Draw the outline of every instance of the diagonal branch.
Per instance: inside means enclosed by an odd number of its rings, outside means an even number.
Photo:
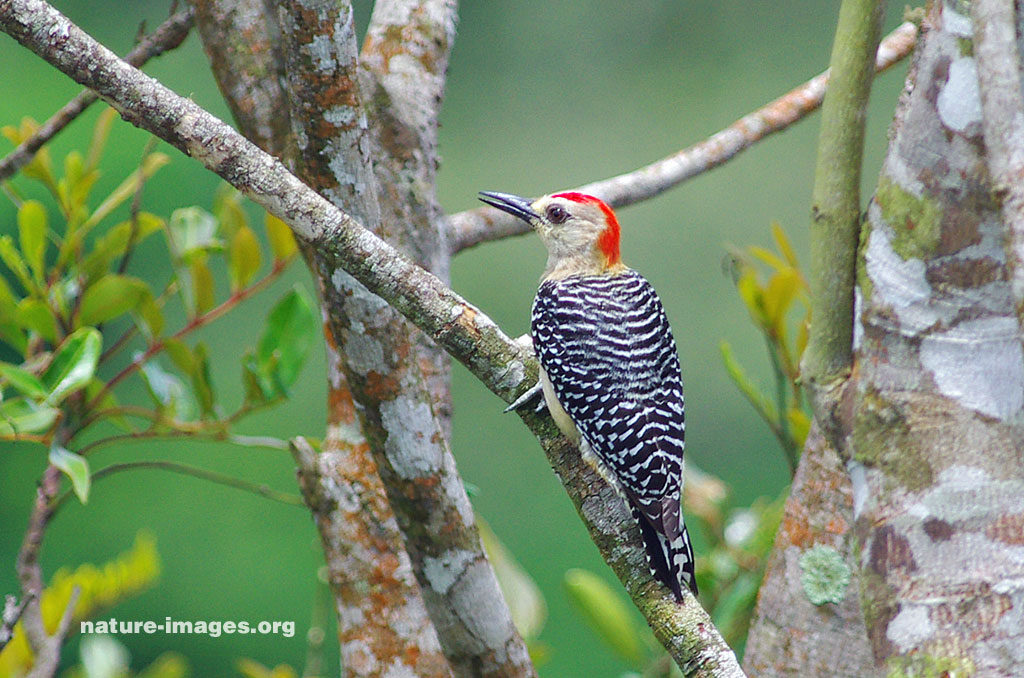
[[[536,381],[536,364],[488,318],[432,275],[424,271],[288,173],[282,164],[189,100],[180,97],[123,62],[42,0],[0,0],[0,27],[70,77],[94,89],[129,121],[151,132],[199,160],[273,214],[288,222],[299,236],[331,262],[392,305],[461,362],[492,391],[508,402]],[[688,676],[742,675],[733,654],[693,597],[676,606],[669,592],[649,578],[639,537],[620,499],[582,460],[577,449],[558,435],[549,417],[529,414],[523,419],[540,441],[599,548],[661,640]]]
[[[721,165],[770,135],[784,130],[820,107],[829,82],[830,70],[822,73],[701,142],[634,171],[572,189],[595,195],[616,208],[630,205],[652,198],[685,181]],[[481,207],[451,215],[448,220],[449,239],[453,253],[485,242],[528,233],[529,227],[521,220],[489,207]],[[884,72],[907,56],[915,45],[918,30],[914,23],[905,22],[888,35],[878,47],[875,65],[875,73]]]
[[[971,4],[971,15],[974,27],[974,43],[982,111],[982,123],[988,168],[1000,202],[1003,220],[1007,233],[1005,247],[1008,257],[1007,265],[1011,278],[1012,291],[1019,321],[1024,328],[1024,97],[1020,80],[1021,59],[1018,49],[1014,5],[1003,1],[975,0]]]
[[[98,99],[97,95],[92,90],[85,90],[80,93],[46,121],[32,136],[25,140],[14,150],[0,161],[0,181],[7,179],[31,161],[40,148],[62,130]],[[143,38],[141,42],[126,55],[125,61],[138,67],[155,57],[180,46],[190,31],[194,21],[194,12],[191,7],[173,15],[165,21],[152,33]]]

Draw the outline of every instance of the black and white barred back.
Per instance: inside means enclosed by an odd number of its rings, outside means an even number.
[[[582,275],[542,282],[534,302],[532,314],[532,337],[540,361],[552,385],[555,396],[578,429],[584,442],[614,479],[640,526],[652,575],[671,589],[679,601],[683,585],[697,593],[694,571],[694,557],[681,512],[681,502],[684,443],[684,411],[682,381],[675,343],[662,305],[649,281],[629,269],[618,275]]]

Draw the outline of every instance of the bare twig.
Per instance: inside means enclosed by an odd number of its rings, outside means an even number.
[[[822,73],[761,108],[747,115],[703,141],[634,171],[573,189],[600,197],[614,207],[628,206],[656,196],[685,181],[717,167],[771,134],[781,131],[820,108],[829,82],[830,70]],[[448,220],[449,240],[453,253],[481,243],[526,233],[529,229],[525,222],[493,208],[482,207],[451,215]],[[916,42],[918,29],[913,23],[905,22],[890,33],[878,47],[875,65],[876,74],[885,71],[910,54]]]
[[[41,0],[0,0],[0,27],[68,75],[98,91],[128,119],[188,153],[293,227],[297,235],[326,258],[327,263],[349,274],[402,313],[461,362],[491,390],[509,402],[536,381],[536,363],[492,321],[432,275],[417,266],[288,173],[279,161],[265,154],[224,123],[124,63]],[[741,675],[735,658],[693,597],[676,606],[670,593],[649,577],[638,534],[621,500],[582,460],[577,449],[557,435],[550,418],[527,414],[523,417],[538,438],[597,543],[658,636],[689,675]]]
[[[42,125],[32,136],[25,140],[14,150],[0,161],[0,181],[7,179],[31,161],[40,148],[62,130],[98,99],[97,95],[92,90],[86,90],[77,95]],[[125,57],[125,61],[137,67],[145,64],[148,60],[180,46],[191,29],[194,19],[193,9],[189,7],[165,20],[153,33],[146,37]]]
[[[1019,320],[1024,328],[1024,98],[1020,78],[1021,58],[1018,50],[1014,4],[989,0],[975,0],[971,5],[971,15],[974,27],[974,54],[976,59],[982,112],[982,123],[988,168],[1001,204],[1003,221],[1007,231],[1005,242],[1013,294]]]

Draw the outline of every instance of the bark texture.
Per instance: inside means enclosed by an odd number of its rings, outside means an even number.
[[[923,41],[894,125],[891,143],[862,234],[852,403],[847,412],[852,456],[848,463],[853,486],[854,529],[858,539],[863,611],[876,665],[898,675],[1019,675],[1024,673],[1024,359],[1003,244],[1008,231],[987,169],[972,28],[962,2],[933,2],[926,20]]]
[[[853,527],[852,487],[841,458],[814,425],[804,448],[761,588],[744,655],[744,667],[750,674],[763,678],[778,676],[808,677],[865,678],[871,674],[872,657],[860,605]],[[816,605],[810,601],[802,586],[801,556],[819,544],[830,547],[842,555],[853,574],[841,602]]]

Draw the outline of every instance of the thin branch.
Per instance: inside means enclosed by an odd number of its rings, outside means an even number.
[[[723,164],[765,138],[788,127],[806,117],[820,107],[829,82],[830,70],[822,73],[761,108],[747,115],[703,141],[634,171],[572,189],[598,196],[614,207],[628,206],[656,196],[688,180]],[[448,218],[449,240],[453,254],[481,243],[527,233],[530,228],[521,220],[491,207],[482,207],[454,214]],[[909,55],[916,43],[918,27],[910,22],[905,22],[888,35],[878,47],[875,64],[875,73],[882,73]]]
[[[1020,78],[1021,58],[1018,49],[1014,4],[1000,0],[974,0],[971,4],[971,15],[974,27],[974,54],[976,59],[982,112],[982,124],[988,169],[1001,204],[1002,216],[1007,233],[1005,244],[1013,296],[1019,322],[1024,328],[1024,98]]]
[[[250,482],[228,475],[196,467],[169,461],[155,460],[137,461],[113,464],[97,470],[91,474],[91,479],[94,484],[102,479],[121,472],[143,469],[156,469],[193,477],[248,492],[276,502],[296,506],[305,506],[300,497],[275,490],[264,484]],[[72,490],[67,490],[56,498],[50,506],[51,516],[56,514],[73,495]]]
[[[834,411],[835,389],[844,382],[852,363],[855,268],[860,226],[860,182],[866,113],[874,71],[873,62],[884,12],[884,0],[842,0],[830,66],[834,81],[824,102],[811,209],[812,216],[810,234],[811,266],[809,282],[812,316],[808,345],[803,358],[803,372],[812,397],[819,400],[828,393],[833,401],[814,408],[819,417]],[[841,449],[831,422],[819,421],[828,437]]]
[[[25,608],[30,600],[34,597],[33,594],[22,595],[20,602],[15,596],[11,595],[5,596],[5,603],[0,621],[0,650],[1,652],[13,636],[13,630],[23,613]]]
[[[98,96],[92,90],[85,90],[76,96],[42,125],[36,132],[0,161],[0,182],[10,177],[31,161],[40,148],[62,130],[97,100]],[[149,60],[181,45],[191,29],[194,21],[194,13],[192,7],[175,14],[162,23],[153,33],[146,37],[125,57],[125,61],[137,67],[141,66]]]
[[[483,314],[433,276],[417,266],[288,173],[279,161],[265,154],[223,122],[124,63],[41,0],[0,0],[0,27],[69,76],[99,91],[125,118],[187,152],[273,214],[286,221],[307,244],[400,311],[462,363],[491,390],[508,402],[537,381],[537,363]],[[620,498],[582,460],[578,450],[558,435],[550,417],[527,414],[522,416],[541,443],[602,552],[675,659],[689,675],[741,675],[734,657],[692,596],[682,605],[675,605],[671,593],[652,580],[645,564],[639,535]]]
[[[233,293],[229,298],[217,306],[191,319],[186,325],[169,337],[158,339],[148,346],[142,355],[133,360],[112,378],[104,384],[103,388],[89,401],[85,408],[87,412],[93,410],[96,406],[116,385],[136,371],[149,359],[164,349],[167,341],[174,339],[179,339],[219,318],[239,304],[270,285],[287,267],[290,260],[276,260],[270,272],[258,281]],[[88,418],[80,425],[73,435],[82,430],[92,423],[93,418]]]

